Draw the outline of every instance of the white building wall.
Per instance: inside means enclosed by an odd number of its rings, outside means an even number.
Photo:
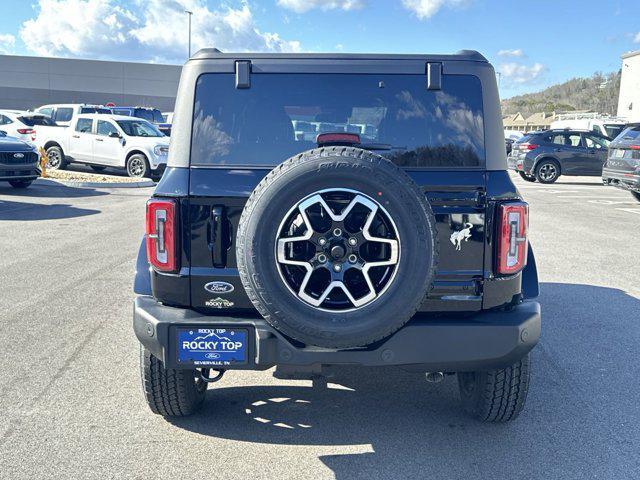
[[[32,109],[47,103],[92,103],[101,104],[113,102],[119,105],[140,105],[157,107],[164,111],[173,110],[181,69],[180,65],[167,65],[39,57],[0,55],[0,109]]]
[[[640,122],[640,50],[626,54],[622,56],[622,73],[617,115],[631,122]]]

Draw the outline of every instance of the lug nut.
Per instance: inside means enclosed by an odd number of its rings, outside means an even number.
[[[335,272],[340,272],[341,270],[341,265],[339,264],[335,264],[334,267],[333,266]]]
[[[326,239],[324,238],[320,238],[318,241],[319,245],[324,246],[326,243]]]
[[[327,259],[326,255],[322,254],[319,254],[317,258],[320,263],[326,263]]]
[[[353,237],[350,237],[348,241],[349,245],[354,246],[357,244],[357,239]]]
[[[355,254],[351,254],[350,256],[349,254],[348,260],[350,263],[355,264],[357,261],[357,256]]]
[[[337,237],[342,235],[342,230],[339,228],[335,228],[333,231],[334,236],[336,236]]]

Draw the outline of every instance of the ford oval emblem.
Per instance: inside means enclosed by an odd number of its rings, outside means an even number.
[[[204,285],[204,289],[210,293],[221,294],[233,292],[235,288],[232,284],[226,282],[220,281],[214,281]]]
[[[14,153],[13,157],[16,158],[24,158],[24,154],[22,153]]]

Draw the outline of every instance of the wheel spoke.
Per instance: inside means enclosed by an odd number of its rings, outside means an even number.
[[[315,307],[321,307],[336,289],[341,291],[349,302],[348,309],[361,307],[376,299],[394,278],[395,272],[383,280],[372,278],[370,270],[376,267],[392,267],[398,265],[400,248],[397,232],[393,223],[387,212],[373,200],[358,192],[337,189],[318,192],[309,196],[289,211],[280,226],[279,233],[288,230],[299,215],[305,228],[304,234],[290,237],[278,237],[276,244],[276,258],[281,267],[281,275],[283,266],[294,266],[304,268],[304,275],[301,281],[284,280],[287,285],[298,298]],[[307,213],[309,207],[320,205],[333,222],[332,230],[324,233],[315,231]],[[358,249],[366,243],[376,243],[388,245],[387,259],[366,262],[359,258]],[[344,222],[358,204],[369,210],[361,232],[352,234],[345,230]],[[287,246],[300,242],[311,242],[316,248],[316,255],[310,260],[296,259],[294,251],[288,251]],[[334,192],[342,195],[341,200],[344,200],[344,191],[354,195],[347,205],[337,214],[322,195]],[[377,215],[382,215],[385,221],[382,227],[387,229],[395,238],[376,237],[370,230]],[[359,270],[364,281],[355,281],[344,274],[351,269]],[[310,285],[314,272],[321,269],[330,273],[328,279],[321,280],[326,274],[316,277],[311,288]],[[334,297],[330,302],[336,302],[338,297]],[[316,242],[321,235],[322,242]]]

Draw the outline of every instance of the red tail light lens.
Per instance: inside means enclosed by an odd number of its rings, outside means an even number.
[[[17,129],[17,132],[20,134],[31,134],[35,133],[35,130],[31,129]]]
[[[537,149],[539,145],[535,144],[528,143],[524,143],[519,145],[519,149],[522,150],[533,150]]]
[[[323,133],[316,136],[316,142],[318,145],[338,143],[351,144],[357,145],[361,143],[360,136],[354,133]]]
[[[528,251],[528,243],[527,239],[528,231],[528,204],[523,202],[500,204],[499,210],[498,253],[498,273],[509,275],[517,273],[523,269],[526,264]]]
[[[161,199],[152,199],[147,202],[146,217],[146,238],[147,258],[149,262],[156,270],[166,272],[175,272],[178,268],[177,249],[176,245],[177,235],[177,215],[176,204],[173,200]]]

